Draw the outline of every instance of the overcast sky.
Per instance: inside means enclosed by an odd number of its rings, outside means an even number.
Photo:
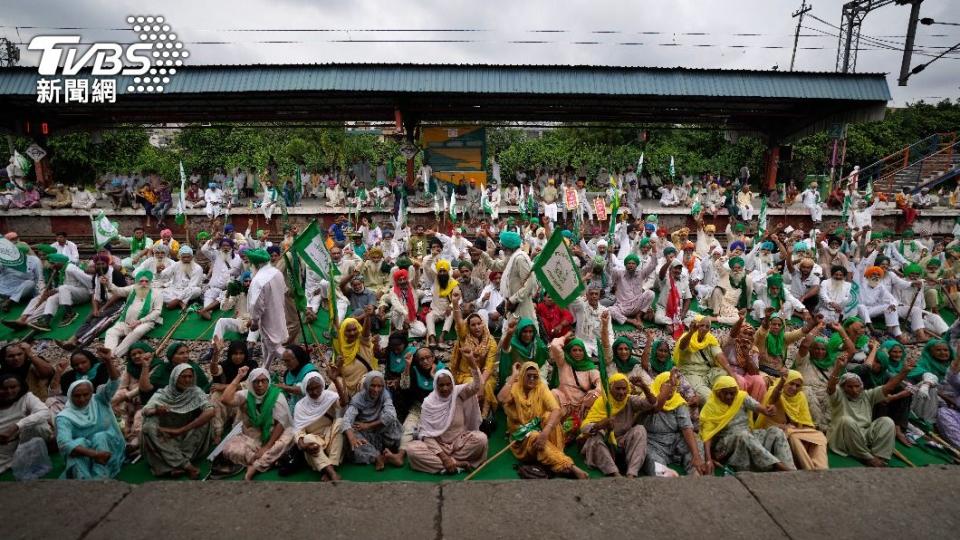
[[[744,69],[788,69],[796,21],[790,14],[799,7],[799,1],[763,0],[471,0],[176,0],[140,2],[125,0],[5,0],[0,16],[0,35],[16,42],[27,42],[36,34],[79,33],[85,41],[135,42],[133,31],[108,29],[126,26],[126,15],[162,15],[185,44],[192,64],[305,63],[350,62],[581,64]],[[891,4],[867,15],[862,32],[878,41],[861,41],[857,72],[885,72],[896,104],[920,100],[960,99],[960,50],[911,78],[908,88],[896,86],[902,52],[890,49],[902,48],[910,7]],[[827,22],[804,19],[795,70],[834,71],[842,0],[814,0],[811,14]],[[960,26],[920,26],[916,43],[925,53],[936,54],[960,41]],[[920,15],[940,21],[960,23],[960,0],[925,0]],[[323,32],[241,32],[237,29],[329,29]],[[22,65],[36,65],[38,57],[22,46]],[[84,27],[76,31],[26,27]],[[914,56],[912,66],[926,61],[930,57]],[[464,40],[456,43],[439,43],[435,40]],[[370,30],[415,30],[400,33]],[[229,42],[224,44],[199,44],[205,41]],[[548,43],[509,43],[520,41],[544,41]],[[293,43],[267,43],[263,41],[297,41]]]

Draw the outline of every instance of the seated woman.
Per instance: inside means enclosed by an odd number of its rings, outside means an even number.
[[[806,395],[811,415],[818,429],[826,432],[829,426],[828,399],[826,392],[827,377],[824,370],[829,370],[833,364],[833,359],[829,358],[828,339],[820,335],[825,325],[823,320],[818,320],[817,324],[804,338],[800,343],[793,367],[801,374],[804,382],[803,390]]]
[[[895,431],[894,422],[888,417],[873,418],[873,407],[895,391],[897,387],[916,365],[916,360],[907,360],[897,375],[891,378],[882,386],[866,390],[859,376],[851,372],[843,372],[847,362],[845,354],[837,357],[829,378],[826,391],[829,397],[832,418],[828,435],[829,449],[840,455],[852,457],[871,467],[884,467],[892,455],[895,444]]]
[[[119,473],[125,458],[125,443],[112,410],[111,400],[119,385],[119,371],[114,363],[111,350],[101,347],[98,351],[100,369],[107,370],[109,381],[95,390],[93,383],[87,379],[76,379],[68,388],[66,395],[66,406],[56,417],[56,434],[59,449],[67,464],[61,478],[84,479],[111,479]]]
[[[924,347],[915,369],[908,374],[908,379],[916,386],[910,408],[915,415],[927,422],[932,424],[936,421],[941,400],[938,395],[940,381],[945,381],[948,370],[957,356],[945,339],[934,338],[928,341]]]
[[[397,401],[394,402],[394,409],[399,410],[398,417],[402,422],[403,433],[401,439],[400,448],[405,449],[408,444],[414,440],[420,420],[422,404],[429,394],[433,392],[434,388],[433,380],[438,366],[432,348],[422,347],[417,349],[412,357],[406,357],[406,365],[399,382],[399,401],[401,407],[397,408]]]
[[[407,444],[406,449],[411,469],[435,474],[442,473],[454,474],[462,470],[477,468],[487,457],[488,442],[487,436],[479,430],[481,419],[479,404],[475,397],[487,381],[478,368],[478,361],[488,359],[487,351],[480,349],[465,350],[460,348],[461,361],[466,361],[471,368],[472,376],[466,384],[455,384],[454,374],[446,369],[438,370],[434,376],[434,390],[423,402],[418,429],[418,439]]]
[[[45,403],[54,416],[63,409],[67,401],[66,397],[62,392],[61,388],[69,388],[76,380],[88,380],[92,383],[95,390],[108,382],[109,373],[101,364],[93,354],[84,349],[78,349],[70,355],[69,364],[71,369],[67,370],[67,363],[61,363],[57,365],[50,386],[50,396]]]
[[[678,380],[677,390],[690,407],[691,422],[696,426],[699,412],[699,397],[683,375],[675,369],[672,353],[674,347],[669,338],[665,336],[660,339],[655,339],[656,333],[655,329],[646,329],[646,344],[640,356],[640,366],[634,366],[628,375],[630,382],[638,387],[641,380],[651,386],[657,374],[675,372]],[[623,343],[614,346],[612,353],[616,358],[625,353]]]
[[[2,373],[0,377],[0,475],[10,468],[19,445],[35,438],[40,438],[48,443],[53,437],[48,407],[28,390],[25,383],[14,373]]]
[[[508,424],[508,432],[514,434],[519,430],[526,430],[523,439],[511,443],[511,451],[517,459],[523,462],[539,463],[554,473],[581,479],[589,478],[587,473],[575,466],[574,461],[563,452],[564,441],[560,423],[563,412],[555,398],[541,378],[538,364],[532,360],[521,364],[515,364],[511,376],[504,379],[504,384],[497,396],[504,408]],[[536,422],[537,428],[533,427],[532,422]]]
[[[565,337],[557,338],[552,341],[550,347],[550,358],[553,368],[551,382],[552,392],[562,410],[564,418],[570,417],[573,421],[573,428],[578,429],[580,423],[602,392],[599,370],[594,362],[588,355],[583,341],[574,337],[572,333],[568,333]],[[602,332],[606,332],[607,322],[602,322]]]
[[[729,337],[725,339],[722,348],[732,370],[732,375],[737,381],[739,386],[757,401],[762,400],[767,390],[767,383],[759,369],[760,363],[758,347],[754,344],[755,330],[753,326],[745,322],[746,310],[744,309],[739,311],[739,318],[730,331]]]
[[[754,336],[754,341],[759,353],[760,365],[772,372],[778,372],[785,365],[788,349],[793,343],[800,340],[812,330],[819,320],[811,317],[804,328],[786,332],[786,317],[779,313],[775,313],[769,307],[766,311],[767,316]]]
[[[495,393],[497,381],[495,377],[495,364],[497,356],[497,342],[490,334],[488,326],[480,315],[475,312],[463,319],[459,299],[459,290],[452,292],[455,297],[453,308],[454,325],[457,337],[450,359],[448,368],[454,377],[454,384],[458,385],[471,383],[472,377],[471,368],[468,361],[463,356],[462,351],[479,351],[485,355],[478,362],[484,376],[485,381],[481,394],[478,394],[482,418],[486,418],[492,415],[496,410],[498,405]]]
[[[401,402],[399,385],[402,374],[407,368],[407,359],[413,357],[417,350],[416,346],[409,343],[408,333],[402,331],[394,331],[389,335],[386,348],[380,351],[379,365],[383,368],[387,390],[390,394],[400,418],[406,418],[406,409]]]
[[[680,383],[680,373],[675,368],[658,374],[651,385],[651,393],[659,398],[657,410],[643,417],[642,422],[647,434],[647,453],[643,468],[644,474],[650,476],[657,475],[658,463],[663,469],[672,463],[680,463],[685,469],[688,475],[709,475],[713,473],[713,462],[703,460],[702,446],[695,433],[690,406],[677,389]]]
[[[223,458],[236,465],[246,467],[245,480],[252,480],[257,472],[265,472],[275,465],[286,452],[292,443],[293,436],[292,421],[289,408],[279,388],[271,384],[269,373],[266,369],[258,368],[248,372],[247,367],[241,367],[232,382],[225,388],[221,399],[224,404],[238,407],[242,424],[241,432],[227,441],[222,451]],[[237,390],[240,383],[246,376],[247,388],[243,390]]]
[[[500,340],[497,379],[499,388],[502,389],[511,373],[514,365],[532,360],[539,367],[543,367],[547,362],[549,356],[547,346],[537,334],[534,320],[524,318],[520,319],[511,318]]]
[[[907,356],[907,350],[905,346],[895,339],[891,339],[878,346],[877,342],[871,341],[869,345],[870,350],[864,364],[852,366],[849,371],[859,376],[865,390],[883,386],[899,373]],[[914,444],[905,435],[909,422],[911,410],[911,398],[914,394],[904,386],[900,385],[895,392],[876,404],[873,408],[873,418],[888,417],[892,419],[894,423],[897,440],[909,447]]]
[[[377,358],[379,340],[372,339],[370,335],[369,324],[365,329],[356,318],[347,318],[340,325],[338,336],[334,339],[333,346],[339,373],[343,380],[348,399],[359,392],[364,381],[367,373],[379,369]]]
[[[283,376],[284,384],[275,384],[287,395],[287,399],[292,415],[294,411],[296,404],[303,396],[302,389],[300,384],[308,373],[318,371],[312,363],[310,356],[306,349],[298,345],[290,345],[285,348],[281,358],[287,369]]]
[[[626,467],[625,476],[632,478],[637,477],[646,457],[647,439],[645,428],[635,423],[639,414],[656,409],[658,405],[657,399],[646,385],[639,386],[645,396],[631,395],[632,388],[627,376],[621,373],[616,373],[609,378],[609,390],[594,401],[580,428],[580,435],[586,438],[581,449],[587,465],[598,469],[606,476],[621,476],[614,451],[623,454]]]
[[[704,444],[706,460],[724,463],[735,471],[745,471],[764,472],[772,469],[781,471],[795,470],[789,444],[783,431],[773,428],[750,430],[747,411],[770,416],[774,414],[774,407],[762,405],[738,387],[736,380],[729,376],[720,376],[714,384],[713,390],[700,414],[700,433]]]
[[[336,481],[341,479],[335,468],[341,464],[343,439],[341,428],[343,420],[337,417],[340,409],[347,404],[345,391],[333,385],[340,384],[337,378],[333,377],[334,384],[327,388],[321,372],[311,371],[305,375],[300,384],[303,397],[298,401],[294,411],[294,442],[303,453],[307,463],[313,470],[321,473],[321,481]]]
[[[694,322],[678,341],[673,352],[673,360],[682,374],[693,388],[702,403],[712,396],[711,387],[716,379],[724,375],[733,376],[732,371],[716,337],[710,331],[711,319],[697,315]]]
[[[940,395],[944,401],[937,414],[936,427],[940,434],[954,447],[960,447],[960,355],[955,355],[954,360],[950,366],[939,389]]]
[[[21,382],[25,384],[27,389],[43,402],[47,400],[49,383],[55,372],[54,367],[42,357],[35,353],[29,343],[22,342],[9,343],[0,350],[0,374],[10,373],[18,376]]]
[[[168,345],[165,351],[166,362],[162,363],[151,371],[149,380],[140,384],[141,401],[148,401],[153,394],[166,386],[169,382],[173,369],[178,365],[186,363],[193,368],[196,386],[203,392],[208,392],[210,388],[210,381],[200,366],[190,358],[190,350],[184,342],[175,341]]]
[[[141,378],[148,383],[151,371],[161,365],[162,361],[154,355],[154,350],[148,343],[140,341],[131,345],[126,356],[125,371],[121,379],[120,387],[115,394],[111,404],[115,413],[122,421],[122,431],[129,445],[139,445],[139,439],[142,421],[142,415],[136,414],[145,402],[140,400],[140,384]]]
[[[237,407],[224,404],[221,399],[223,391],[236,376],[241,367],[247,367],[248,372],[258,367],[258,363],[251,357],[247,343],[243,340],[234,340],[229,343],[226,353],[226,358],[219,360],[221,352],[224,348],[223,340],[218,337],[214,337],[209,366],[212,383],[210,389],[210,397],[217,413],[212,422],[216,440],[220,440],[222,435],[224,426],[232,426],[237,412]]]
[[[154,475],[177,477],[186,474],[192,479],[199,479],[199,471],[193,462],[204,458],[212,448],[213,436],[211,421],[216,413],[207,395],[196,386],[193,368],[184,362],[173,368],[168,385],[155,393],[143,408],[142,451]]]
[[[360,391],[354,395],[345,411],[342,428],[350,447],[350,460],[357,464],[367,464],[374,463],[376,471],[382,471],[387,463],[400,468],[404,460],[404,451],[398,449],[403,432],[403,428],[398,419],[391,398],[385,390],[384,376],[378,371],[370,371],[364,376]]]
[[[786,434],[797,468],[805,470],[824,470],[829,468],[827,454],[827,440],[825,435],[816,429],[809,408],[806,395],[802,392],[803,378],[799,372],[784,368],[782,376],[774,387],[768,390],[762,404],[774,407],[772,416],[760,415],[756,423],[759,428],[778,427]]]

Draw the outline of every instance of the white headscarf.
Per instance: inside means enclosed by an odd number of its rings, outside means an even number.
[[[248,392],[252,393],[258,405],[266,398],[266,392],[262,395],[258,395],[253,389],[253,382],[261,377],[266,377],[269,383],[270,379],[270,375],[268,370],[263,368],[254,368],[249,374],[246,381]]]
[[[158,406],[163,406],[173,413],[185,414],[204,407],[208,404],[208,397],[195,383],[181,391],[177,386],[177,382],[181,374],[187,370],[194,370],[188,362],[175,366],[171,373],[168,385],[156,392],[150,399],[145,408],[154,408]]]
[[[433,379],[434,389],[423,401],[418,429],[420,438],[440,437],[449,428],[454,416],[454,410],[460,395],[470,384],[455,385],[451,393],[445,398],[440,396],[437,389],[437,383],[440,376],[447,376],[451,382],[455,381],[452,373],[446,369],[441,369],[436,372]],[[480,419],[479,403],[477,399],[470,399],[463,403],[464,422],[467,430],[472,431],[479,429]]]
[[[314,371],[308,373],[301,382],[299,386],[304,396],[296,403],[294,414],[294,430],[301,431],[325,415],[332,406],[339,400],[339,394],[335,391],[326,389],[326,384],[324,378],[319,372]],[[325,388],[318,399],[311,398],[307,391],[308,382],[313,379],[318,379],[321,386]]]

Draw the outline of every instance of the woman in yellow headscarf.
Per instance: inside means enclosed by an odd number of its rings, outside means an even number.
[[[679,370],[674,369],[657,374],[651,385],[651,391],[662,404],[657,412],[644,416],[643,423],[647,433],[647,454],[643,469],[646,476],[657,475],[658,463],[662,469],[673,463],[681,463],[689,475],[703,474],[708,475],[713,473],[712,463],[703,459],[702,445],[696,437],[690,407],[678,391],[681,385]]]
[[[735,379],[730,376],[721,376],[714,383],[711,394],[700,414],[700,433],[704,443],[706,459],[723,463],[737,471],[747,471],[762,472],[772,470],[794,470],[793,458],[784,432],[776,428],[755,429],[751,431],[746,411],[773,416],[773,406],[763,406],[738,387]]]
[[[366,329],[356,318],[347,318],[340,325],[338,334],[332,343],[335,354],[335,365],[342,379],[349,398],[359,391],[366,373],[379,369],[376,357],[377,340],[371,338],[368,324]]]
[[[563,450],[564,440],[562,431],[559,425],[563,412],[550,390],[540,376],[539,367],[535,362],[530,361],[513,367],[513,372],[501,389],[497,396],[505,411],[512,442],[511,450],[516,458],[521,461],[538,463],[555,473],[581,479],[588,479],[588,474],[576,466],[571,458],[566,455]],[[528,424],[538,419],[540,429],[531,429]]]
[[[696,315],[695,320],[690,329],[682,335],[676,344],[673,353],[674,362],[703,403],[710,397],[710,387],[717,378],[724,375],[732,375],[731,369],[716,337],[710,332],[711,320],[700,315]]]
[[[807,470],[828,469],[827,442],[826,436],[815,428],[806,397],[803,391],[803,376],[797,371],[783,369],[783,375],[775,386],[767,390],[762,405],[772,406],[775,414],[768,416],[760,415],[755,424],[758,428],[778,427],[786,434],[793,456],[798,468]]]
[[[637,417],[644,412],[656,409],[657,398],[646,385],[641,382],[640,389],[644,395],[631,395],[632,386],[625,374],[617,373],[609,378],[608,391],[599,396],[593,403],[580,428],[581,437],[586,439],[581,449],[587,465],[598,469],[606,475],[620,477],[620,473],[612,449],[616,448],[624,453],[626,466],[625,475],[632,478],[637,477],[646,458],[647,438],[645,427],[636,424]]]

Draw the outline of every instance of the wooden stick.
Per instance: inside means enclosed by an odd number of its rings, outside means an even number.
[[[511,449],[516,441],[512,441],[512,442],[499,451],[494,455],[488,459],[466,477],[465,477],[463,481],[469,480],[479,473],[482,469],[492,462],[498,458],[508,450]]]
[[[909,467],[914,468],[917,466],[908,459],[898,450],[894,449],[893,452],[895,457],[896,457],[900,460],[908,465]]]
[[[185,308],[182,313],[178,319],[162,339],[156,350],[162,351],[165,346],[172,336],[175,331],[185,319],[189,313]]]

